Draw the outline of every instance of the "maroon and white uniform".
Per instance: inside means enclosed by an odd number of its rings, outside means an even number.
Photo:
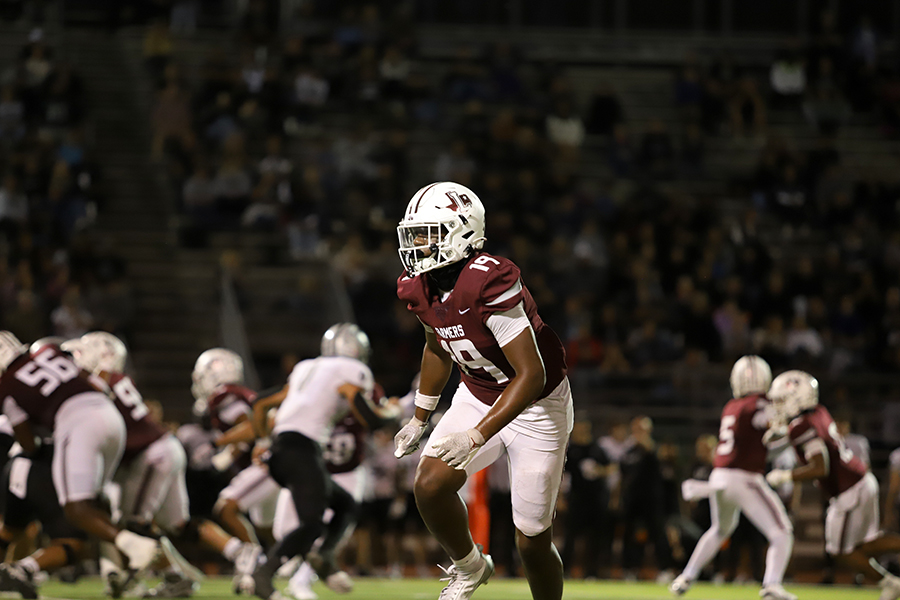
[[[800,462],[806,464],[815,454],[822,454],[827,470],[826,476],[816,481],[817,486],[830,501],[826,514],[826,551],[833,555],[850,553],[859,545],[875,539],[880,535],[879,490],[877,480],[868,470],[864,463],[847,448],[829,411],[823,405],[818,405],[813,409],[802,414],[789,424],[789,438],[796,451]]]
[[[126,447],[122,462],[114,478],[121,488],[120,509],[125,520],[134,519],[143,523],[155,522],[166,532],[176,531],[190,519],[185,475],[187,460],[184,449],[180,442],[161,425],[152,419],[140,393],[129,376],[119,373],[110,374],[108,383],[113,393],[116,407],[122,415],[126,428]]]
[[[14,360],[0,378],[0,395],[3,399],[3,410],[14,427],[26,421],[53,432],[54,448],[52,471],[54,484],[61,504],[92,499],[98,496],[103,486],[110,481],[120,461],[125,445],[126,432],[123,419],[106,393],[100,391],[101,383],[76,366],[71,357],[54,345],[45,345],[36,354],[25,353]]]
[[[709,494],[712,522],[710,529],[701,537],[683,573],[690,580],[696,580],[702,570],[716,554],[737,526],[742,512],[766,537],[769,542],[763,586],[781,585],[793,546],[793,528],[781,499],[767,483],[763,474],[766,470],[767,450],[761,439],[768,427],[770,403],[763,395],[751,395],[730,400],[723,409],[720,423],[719,440],[714,461],[714,467],[709,478]]]
[[[252,390],[243,386],[232,384],[219,387],[208,401],[208,409],[213,427],[223,433],[235,425],[242,416],[249,418],[252,413],[252,406],[258,395]]]
[[[458,365],[462,378],[451,407],[441,420],[430,439],[435,441],[447,435],[474,427],[484,417],[515,375],[502,348],[524,331],[531,329],[545,367],[546,384],[539,398],[482,448],[465,469],[468,475],[477,472],[507,454],[513,482],[512,504],[515,525],[526,535],[538,535],[550,526],[563,469],[568,436],[572,426],[572,401],[566,374],[565,352],[559,338],[540,318],[534,300],[522,281],[519,269],[510,260],[481,252],[466,261],[451,292],[434,289],[426,275],[404,276],[398,280],[398,295]],[[435,449],[429,444],[422,455],[436,457]]]

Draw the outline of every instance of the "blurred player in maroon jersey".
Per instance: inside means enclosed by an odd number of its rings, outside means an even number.
[[[895,600],[900,597],[900,578],[880,571],[870,563],[870,559],[886,554],[900,553],[900,536],[880,531],[878,482],[862,461],[847,448],[829,411],[818,403],[818,380],[803,371],[791,370],[780,375],[774,380],[769,394],[774,406],[778,421],[767,434],[768,439],[787,438],[796,451],[801,465],[791,470],[773,470],[765,477],[773,487],[791,481],[813,480],[829,501],[826,513],[825,540],[826,552],[873,581],[877,581],[882,589],[880,600]]]
[[[765,535],[769,542],[761,597],[767,600],[796,600],[796,596],[784,590],[782,584],[793,546],[793,529],[783,504],[777,494],[767,485],[764,475],[766,469],[767,449],[762,440],[769,425],[771,407],[766,395],[772,380],[770,366],[759,356],[749,355],[739,359],[732,369],[730,383],[734,399],[728,402],[722,412],[718,444],[708,485],[712,522],[712,526],[700,539],[683,573],[671,584],[670,589],[676,595],[684,594],[734,531],[742,513]]]
[[[96,505],[103,486],[110,481],[120,461],[125,445],[125,426],[122,418],[107,394],[99,390],[105,385],[78,367],[69,355],[53,344],[47,344],[32,352],[11,333],[4,331],[0,333],[0,395],[3,399],[3,410],[13,426],[16,438],[27,454],[37,450],[33,427],[53,432],[55,450],[52,463],[53,483],[68,520],[84,531],[114,545],[127,557],[132,568],[144,569],[161,553],[159,542],[112,525],[109,516]],[[30,585],[34,573],[19,565],[4,565],[3,578]]]
[[[201,519],[191,521],[185,475],[187,460],[184,449],[179,441],[152,417],[132,379],[124,373],[127,357],[127,349],[120,339],[106,332],[96,331],[64,343],[61,348],[72,354],[78,366],[99,378],[108,385],[116,406],[123,418],[126,428],[126,442],[123,458],[113,480],[121,487],[120,507],[123,521],[141,528],[150,528],[153,524],[175,539],[196,538],[232,561],[242,547],[240,540],[233,538],[212,522]],[[182,577],[178,571],[187,571],[197,578],[191,567],[180,560],[176,572],[170,573],[154,591],[155,595],[167,597],[189,595],[195,587],[191,577]],[[104,561],[101,569],[114,596],[122,592],[126,577]]]
[[[416,413],[394,438],[398,457],[414,452],[456,362],[463,377],[452,404],[435,429],[419,463],[415,486],[416,503],[427,526],[454,562],[448,571],[449,582],[439,598],[458,600],[470,598],[477,587],[487,582],[494,572],[493,561],[475,545],[469,532],[466,508],[458,493],[468,477],[504,456],[510,468],[516,541],[534,600],[559,600],[563,589],[563,567],[551,538],[551,524],[565,460],[566,445],[573,422],[572,399],[566,375],[565,353],[559,338],[540,318],[534,300],[522,281],[518,267],[507,259],[484,253],[485,211],[480,199],[466,186],[443,181],[422,188],[412,198],[398,227],[400,257],[406,272],[398,279],[398,295],[423,324],[426,341],[421,364],[421,380],[415,398]]]

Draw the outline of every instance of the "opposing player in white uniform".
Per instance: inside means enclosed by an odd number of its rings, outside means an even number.
[[[335,424],[351,411],[365,424],[366,414],[376,412],[371,403],[374,381],[371,371],[366,364],[370,348],[367,336],[353,324],[339,324],[330,328],[323,338],[321,356],[298,363],[289,377],[287,391],[275,415],[272,443],[268,465],[272,477],[290,492],[300,524],[297,528],[289,532],[268,552],[266,561],[257,567],[253,575],[254,593],[265,600],[277,594],[272,584],[272,578],[281,565],[296,556],[307,557],[315,542],[324,532],[323,514],[329,505],[337,512],[342,511],[334,502],[341,494],[336,493],[323,457],[322,449],[328,442]],[[254,408],[254,426],[260,435],[265,433],[268,409],[274,404],[257,403]]]
[[[719,440],[707,491],[710,501],[712,526],[700,539],[683,573],[672,582],[670,589],[676,595],[684,594],[734,531],[742,512],[769,540],[763,587],[759,595],[766,600],[796,600],[796,596],[783,589],[782,584],[793,546],[793,529],[781,499],[765,482],[767,451],[762,439],[769,425],[771,405],[766,396],[772,381],[770,366],[760,356],[750,355],[739,359],[732,369],[730,383],[734,399],[728,402],[722,412]]]

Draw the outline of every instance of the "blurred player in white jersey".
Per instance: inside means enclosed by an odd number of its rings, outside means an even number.
[[[278,594],[272,584],[272,578],[281,565],[296,556],[307,558],[315,541],[326,531],[322,516],[330,505],[339,519],[346,519],[346,512],[353,509],[353,498],[333,484],[324,460],[323,449],[330,439],[335,424],[352,411],[363,425],[378,419],[378,409],[371,403],[374,384],[372,373],[366,363],[370,349],[368,338],[356,325],[342,323],[331,327],[323,337],[321,357],[298,362],[290,376],[284,397],[270,403],[260,402],[254,406],[254,427],[260,435],[265,435],[269,408],[279,406],[274,420],[273,440],[268,461],[269,472],[278,483],[288,489],[293,499],[300,526],[289,532],[267,553],[267,560],[257,567],[253,575],[254,594],[265,600]],[[334,564],[316,565],[326,577],[335,571]],[[321,557],[327,562],[331,557]]]

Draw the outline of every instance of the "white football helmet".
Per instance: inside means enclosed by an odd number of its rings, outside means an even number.
[[[483,247],[485,240],[485,213],[482,201],[468,188],[455,182],[438,182],[425,187],[416,192],[408,204],[405,214],[398,226],[399,248],[400,259],[408,274],[412,276],[443,267],[464,259]]]
[[[730,384],[734,398],[741,398],[751,394],[765,394],[769,389],[772,382],[772,375],[770,367],[766,361],[757,355],[746,355],[737,360],[732,369],[730,377]]]
[[[244,376],[242,359],[238,354],[230,350],[222,348],[213,348],[202,353],[196,361],[192,375],[192,393],[197,400],[206,402],[216,389],[221,386],[231,384],[242,384]]]
[[[0,332],[0,373],[5,372],[9,365],[20,355],[28,351],[28,347],[24,344],[11,332],[4,330]]]
[[[87,371],[95,374],[104,371],[110,373],[123,373],[128,355],[127,349],[122,341],[112,334],[102,331],[88,332],[79,338],[68,341],[60,345],[62,349],[72,354],[77,365]]]
[[[339,323],[330,327],[323,336],[321,342],[321,356],[343,356],[357,359],[364,363],[368,362],[371,348],[369,338],[357,325],[350,323]]]
[[[791,370],[781,374],[775,378],[769,391],[768,395],[778,416],[786,422],[796,417],[805,411],[813,408],[818,404],[819,394],[819,388],[817,380],[811,374],[798,370]]]
[[[31,343],[29,350],[30,354],[35,354],[47,345],[61,345],[66,342],[65,338],[58,336],[48,336],[46,337],[40,338]]]

